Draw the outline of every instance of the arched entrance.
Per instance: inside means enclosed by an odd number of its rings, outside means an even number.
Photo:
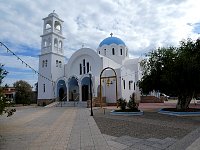
[[[59,90],[59,100],[62,100],[64,97],[64,90],[65,89],[61,88]]]
[[[59,101],[63,100],[61,101],[66,101],[67,99],[67,90],[66,85],[64,80],[59,80],[57,84],[57,96],[59,99]]]
[[[82,101],[86,101],[90,99],[89,92],[90,88],[89,90],[90,86],[90,78],[88,77],[84,77],[81,82],[81,84],[82,88],[81,86],[82,92]]]
[[[115,92],[116,96],[116,104],[117,102],[118,96],[117,81],[117,76],[116,72],[113,68],[109,67],[107,67],[103,69],[100,74],[100,96],[101,108],[102,106],[102,79],[104,82],[104,79],[108,79],[107,80],[106,84],[109,86],[111,84],[113,83],[109,81],[111,80],[109,79],[115,79],[116,85],[115,83],[115,88],[116,94]],[[103,76],[103,74],[105,70],[110,70],[115,74],[113,75],[107,76]]]
[[[70,78],[68,82],[69,96],[69,101],[72,101],[77,100],[78,102],[79,98],[79,90],[78,79],[74,77]]]

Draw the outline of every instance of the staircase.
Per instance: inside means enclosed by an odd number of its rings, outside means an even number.
[[[94,101],[95,104],[93,105],[96,107],[101,107],[101,104],[103,108],[104,107],[107,106],[106,101],[106,97],[102,97],[102,104],[101,102],[100,97],[94,97],[93,101]]]
[[[85,107],[86,109],[87,105],[87,102],[83,101],[62,101],[64,102],[60,102],[55,106],[58,107]]]

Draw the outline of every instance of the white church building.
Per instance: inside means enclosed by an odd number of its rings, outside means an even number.
[[[74,52],[65,65],[65,59],[63,46],[64,42],[63,31],[63,20],[61,20],[57,14],[53,12],[47,16],[49,17],[44,18],[43,35],[41,35],[42,40],[41,45],[41,53],[39,56],[39,73],[42,74],[38,76],[38,104],[47,104],[55,100],[62,99],[68,101],[78,101],[82,102],[86,101],[90,99],[90,80],[92,84],[92,91],[93,97],[99,98],[100,94],[100,81],[101,81],[101,93],[107,104],[116,104],[116,92],[117,94],[117,98],[124,98],[127,100],[129,100],[131,94],[135,92],[136,99],[140,101],[140,93],[139,89],[136,85],[137,81],[141,79],[140,62],[140,58],[129,58],[129,53],[128,48],[125,43],[119,38],[112,35],[108,37],[101,41],[96,50],[84,47]],[[102,74],[102,80],[100,79],[100,75],[103,69],[108,67],[112,68],[112,69],[106,69]],[[116,73],[116,79],[111,77],[115,76],[113,69]],[[91,74],[91,81],[89,75],[89,74]],[[50,79],[51,81],[47,80],[46,78]]]

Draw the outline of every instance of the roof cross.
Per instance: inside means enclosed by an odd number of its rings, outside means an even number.
[[[85,44],[83,42],[82,44],[82,48],[84,48]]]
[[[113,33],[110,33],[111,37],[113,36]]]

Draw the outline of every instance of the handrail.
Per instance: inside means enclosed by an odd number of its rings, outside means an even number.
[[[75,103],[77,100],[79,96],[78,94],[74,101],[74,106],[75,108]]]
[[[75,103],[79,101],[77,100],[79,96],[78,94],[77,96],[74,100],[74,106],[75,108]],[[67,97],[67,95],[63,97],[60,102],[62,108],[62,104],[63,100]]]
[[[66,96],[63,97],[61,101],[62,101],[67,97],[67,93]]]
[[[64,96],[61,100],[61,108],[62,106],[62,101],[67,97],[67,93],[66,96]]]

